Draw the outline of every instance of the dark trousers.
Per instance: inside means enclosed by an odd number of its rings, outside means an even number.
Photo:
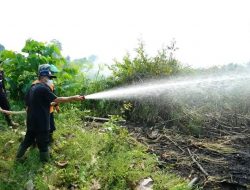
[[[57,129],[55,127],[54,116],[53,112],[51,113],[50,114],[50,133],[52,133]]]
[[[21,142],[21,147],[24,149],[26,149],[30,147],[30,146],[36,142],[37,145],[40,152],[48,152],[49,140],[49,131],[37,131],[27,130],[25,137],[22,143]]]
[[[5,93],[1,91],[0,92],[0,107],[4,110],[10,110],[10,106]],[[6,120],[9,126],[10,124],[11,126],[11,119],[9,115],[5,114],[4,115]]]

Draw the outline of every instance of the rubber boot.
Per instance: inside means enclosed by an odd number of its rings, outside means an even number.
[[[50,157],[49,154],[49,152],[40,152],[40,160],[43,162],[48,162]]]
[[[21,159],[24,155],[27,149],[28,148],[25,148],[21,145],[20,145],[17,152],[16,157],[16,159]]]

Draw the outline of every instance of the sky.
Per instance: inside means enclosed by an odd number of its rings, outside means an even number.
[[[168,45],[175,39],[178,49],[175,56],[182,64],[194,67],[210,67],[216,65],[222,65],[230,63],[246,63],[250,62],[250,1],[246,0],[129,0],[0,0],[1,19],[0,26],[0,44],[4,45],[6,49],[20,52],[27,39],[31,38],[38,41],[47,42],[55,38],[62,43],[63,53],[64,56],[69,56],[73,59],[97,55],[99,63],[113,63],[114,59],[121,60],[123,56],[127,53],[134,55],[134,50],[138,45],[139,38],[144,42],[146,51],[149,56],[155,56],[157,51]]]

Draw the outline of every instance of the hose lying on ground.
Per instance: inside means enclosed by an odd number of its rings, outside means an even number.
[[[10,115],[15,114],[24,114],[27,112],[25,111],[14,111],[4,110],[0,108],[0,112]]]

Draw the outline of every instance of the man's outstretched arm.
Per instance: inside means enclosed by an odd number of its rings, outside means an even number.
[[[85,99],[85,97],[80,95],[74,95],[76,96],[62,97],[57,97],[51,104],[51,105],[55,105],[59,103],[64,103],[77,101],[81,101]]]

